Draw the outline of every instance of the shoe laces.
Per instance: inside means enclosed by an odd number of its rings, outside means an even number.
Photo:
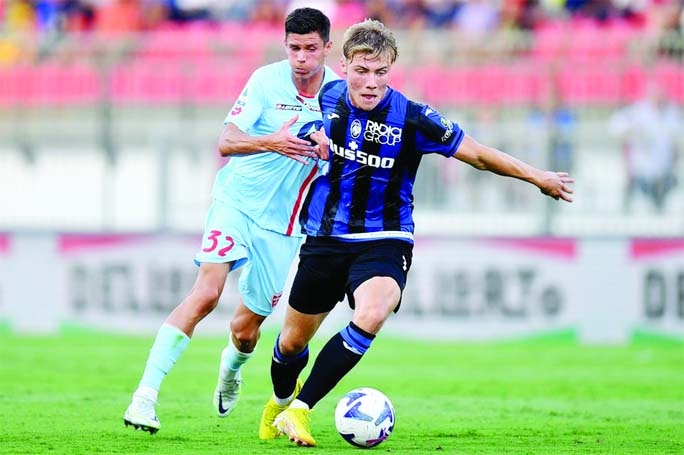
[[[310,409],[302,408],[290,408],[290,411],[297,415],[297,417],[304,421],[307,425],[309,423],[311,410]]]
[[[143,411],[151,413],[152,415],[156,415],[156,406],[159,404],[155,400],[141,395],[134,395],[133,404],[134,408],[139,411]]]
[[[218,392],[222,394],[226,394],[237,393],[241,385],[242,381],[241,377],[237,377],[230,379],[222,380],[222,386]]]

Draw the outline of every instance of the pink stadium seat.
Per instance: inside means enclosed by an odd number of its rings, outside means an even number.
[[[531,50],[531,56],[538,60],[544,61],[555,60],[563,55],[567,46],[568,36],[569,31],[567,25],[562,22],[555,22],[549,21],[534,32]]]
[[[152,30],[144,34],[134,53],[135,57],[173,60],[186,59],[199,59],[211,57],[213,53],[213,47],[218,35],[218,29],[214,27],[200,22],[192,25],[168,25],[162,28]]]
[[[407,77],[406,90],[407,94],[412,94],[416,98],[438,107],[442,106],[509,105],[527,105],[539,102],[548,92],[550,84],[545,73],[532,64],[524,63],[517,65],[488,65],[477,67],[459,67],[455,68],[437,67],[421,67],[411,71],[410,81]]]
[[[680,103],[684,103],[684,68],[676,63],[668,61],[662,61],[658,63],[654,69],[653,77],[655,82],[664,89],[667,95],[676,102]]]
[[[221,58],[234,59],[249,67],[253,70],[260,65],[285,58],[282,29],[270,26],[254,24],[225,23],[219,28],[214,45],[217,55]]]
[[[576,63],[581,62],[589,64],[594,63],[598,60],[605,62],[608,60],[617,60],[624,55],[624,44],[620,38],[621,36],[611,25],[601,26],[592,21],[579,21],[574,24],[571,30],[566,37],[566,58]]]
[[[471,102],[480,105],[515,105],[526,104],[534,100],[534,83],[533,74],[528,71],[524,67],[516,65],[506,65],[492,64],[475,68],[468,76],[468,85],[471,91]]]
[[[11,106],[19,104],[30,94],[29,80],[31,68],[23,66],[16,66],[14,67],[4,67],[0,68],[0,106]]]
[[[240,65],[235,62],[214,59],[202,62],[194,66],[189,77],[188,94],[190,100],[197,103],[223,105],[229,108],[235,101],[240,94],[251,73],[252,69],[245,65]]]
[[[561,99],[569,105],[589,105],[594,104],[603,105],[620,103],[621,99],[620,72],[617,68],[613,69],[593,66],[583,66],[567,65],[559,70],[556,81]]]
[[[58,106],[92,104],[98,100],[100,93],[99,75],[93,67],[82,64],[65,66],[58,64],[48,64],[37,67],[34,76],[35,88],[39,103]]]
[[[188,70],[182,63],[164,61],[151,64],[150,61],[123,63],[114,69],[111,76],[111,94],[114,104],[135,104],[146,105],[151,104],[162,105],[177,104],[187,99]]]
[[[425,82],[426,94],[427,99],[433,104],[437,106],[448,106],[471,105],[477,103],[477,91],[473,83],[477,75],[477,70],[469,67],[445,67],[441,68],[433,68],[427,73]]]
[[[623,102],[633,102],[643,97],[646,93],[647,81],[647,73],[643,66],[637,65],[631,65],[622,71],[621,78],[621,97]]]
[[[25,65],[0,69],[0,105],[37,106],[37,105],[56,106],[94,104],[100,95],[100,82],[99,75],[93,67],[85,64],[65,65],[53,63],[49,63],[33,66]]]

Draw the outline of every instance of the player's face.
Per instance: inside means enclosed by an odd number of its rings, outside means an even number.
[[[345,74],[350,98],[352,105],[362,110],[369,111],[375,108],[380,102],[386,93],[388,84],[391,65],[389,57],[383,54],[377,57],[372,57],[368,54],[362,54],[358,53],[353,56],[351,60],[342,60],[342,67]]]
[[[332,48],[332,42],[325,43],[317,32],[307,34],[297,34],[291,33],[287,35],[285,42],[287,55],[295,78],[305,80],[309,79],[321,72],[326,58],[329,54]]]

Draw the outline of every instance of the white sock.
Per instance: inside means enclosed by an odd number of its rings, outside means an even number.
[[[274,395],[273,393],[273,399],[275,403],[279,406],[284,406],[289,404],[294,396],[294,393],[289,396],[290,397],[284,398],[280,398]]]
[[[220,368],[220,376],[223,381],[226,381],[234,378],[237,373],[253,354],[253,352],[247,353],[240,352],[234,344],[230,335],[227,347],[223,349],[221,357]]]
[[[158,395],[158,390],[148,386],[140,385],[136,390],[134,394],[135,396],[139,396],[150,400],[156,403]]]
[[[176,327],[163,323],[158,332],[149,354],[143,374],[139,386],[157,391],[161,388],[161,384],[165,376],[171,369],[183,352],[191,340],[186,334]]]
[[[300,408],[309,410],[310,409],[308,405],[302,401],[295,399],[290,405],[291,408]]]

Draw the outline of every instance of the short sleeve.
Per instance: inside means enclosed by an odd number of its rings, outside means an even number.
[[[257,121],[260,117],[264,109],[263,98],[263,84],[260,83],[259,73],[255,71],[247,82],[240,95],[226,117],[224,123],[233,123],[244,132],[250,129]]]
[[[418,103],[410,102],[408,115],[411,120],[416,126],[416,147],[419,152],[424,153],[437,153],[449,157],[453,156],[464,138],[465,134],[458,124],[450,120],[443,116],[437,111],[429,106]]]

